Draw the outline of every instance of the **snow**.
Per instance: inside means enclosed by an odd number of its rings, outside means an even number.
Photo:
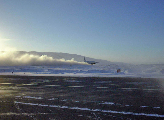
[[[105,66],[93,65],[74,65],[70,66],[67,65],[63,66],[6,66],[0,67],[0,75],[19,75],[38,76],[67,76],[86,77],[139,77],[158,78],[164,78],[164,74],[160,71],[161,65],[160,68],[157,64],[156,68],[148,66],[143,68],[142,64],[139,68],[137,65],[136,69],[133,65],[131,68],[125,66],[123,67],[122,68],[120,73],[117,73],[117,68],[113,68],[109,67],[108,68],[104,65]],[[163,66],[164,68],[164,65]]]
[[[164,64],[151,64],[145,65],[147,64],[136,65],[124,63],[117,63],[104,60],[95,59],[86,57],[86,59],[90,61],[91,60],[98,62],[100,62],[94,65],[88,65],[87,63],[83,62],[84,58],[84,56],[77,55],[73,54],[61,53],[30,52],[18,52],[12,54],[12,60],[15,62],[10,64],[10,66],[4,65],[1,63],[10,58],[8,57],[10,56],[4,57],[4,61],[0,60],[0,75],[16,75],[37,76],[65,76],[86,77],[137,77],[158,78],[164,78]],[[27,57],[31,57],[27,62],[27,63],[23,62],[22,61],[20,65],[18,65],[19,60],[27,59]],[[121,72],[117,73],[117,69],[121,69]],[[39,61],[39,63],[37,66],[37,61]],[[3,56],[1,55],[0,55],[1,58]],[[51,63],[46,63],[46,62],[50,62]],[[12,62],[11,60],[8,62]],[[16,63],[15,65],[13,64]]]

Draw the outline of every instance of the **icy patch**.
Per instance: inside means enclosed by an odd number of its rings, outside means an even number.
[[[154,107],[152,108],[159,109],[160,109],[160,107]]]
[[[37,97],[27,96],[23,96],[23,98],[36,99],[44,99],[41,97]]]
[[[20,104],[29,105],[35,106],[39,104],[31,103],[27,103],[19,102],[15,101],[14,103]]]
[[[21,85],[28,86],[32,86],[39,85],[37,83],[33,84],[34,83],[30,84],[23,84]]]
[[[0,83],[2,85],[10,85],[14,83],[12,83]]]
[[[129,107],[131,105],[126,105],[124,106]]]
[[[38,104],[38,106],[46,107],[50,106],[48,105]]]
[[[69,87],[78,88],[83,87],[85,86],[67,86]]]
[[[142,90],[153,91],[158,91],[160,89],[144,89]]]
[[[105,102],[103,103],[99,103],[101,104],[112,105],[116,104],[112,102]]]
[[[69,82],[76,83],[77,82],[78,83],[82,81],[74,80],[66,80],[64,81]]]
[[[22,115],[27,116],[31,116],[35,115],[33,116],[38,115],[42,115],[49,114],[51,113],[17,113],[9,112],[7,113],[0,113],[0,116],[7,116],[5,115],[10,116],[10,114],[12,118],[13,114],[15,116],[21,116]]]
[[[59,98],[49,98],[51,99],[47,99],[50,100],[55,100]]]
[[[60,87],[62,85],[44,85],[47,87]]]
[[[137,113],[124,111],[117,111],[109,110],[95,109],[86,108],[76,107],[65,106],[55,105],[47,105],[39,104],[29,103],[19,102],[15,101],[15,103],[19,104],[32,105],[43,106],[47,107],[51,107],[63,109],[67,109],[80,110],[85,111],[100,112],[108,113],[119,114],[129,115],[142,116],[148,116],[155,117],[159,117],[163,118],[164,116],[164,115],[154,114],[141,113]]]
[[[144,108],[148,107],[150,106],[141,106],[139,107]]]

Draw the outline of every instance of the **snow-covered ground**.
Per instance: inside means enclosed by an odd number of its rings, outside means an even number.
[[[137,65],[122,63],[118,63],[102,60],[94,59],[86,57],[87,61],[88,60],[99,62],[95,65],[88,65],[87,63],[83,62],[84,58],[84,56],[77,55],[73,54],[61,53],[36,52],[11,52],[9,53],[1,53],[0,56],[0,75],[19,75],[40,76],[70,76],[91,77],[137,77],[158,78],[164,78],[164,64],[151,64],[147,65],[143,64],[141,65]],[[121,69],[121,72],[117,73],[117,69]]]
[[[59,66],[8,66],[0,67],[0,75],[20,75],[39,76],[71,76],[90,77],[138,77],[157,78],[164,78],[164,71],[162,68],[162,66],[164,67],[164,65],[163,65],[161,66],[155,65],[150,66],[152,65],[147,66],[143,65],[139,66],[135,66],[131,65],[131,67],[129,66],[125,66],[123,67],[119,66],[120,69],[121,67],[121,72],[119,73],[117,73],[117,67],[105,66],[93,65],[61,65]]]

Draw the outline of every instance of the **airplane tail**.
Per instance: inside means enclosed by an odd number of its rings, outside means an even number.
[[[84,62],[86,62],[85,57],[84,58]]]

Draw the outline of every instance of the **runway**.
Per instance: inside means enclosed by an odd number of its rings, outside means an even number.
[[[87,120],[94,119],[99,120],[114,119],[119,120],[132,119],[164,119],[164,85],[163,79],[135,78],[110,78],[88,77],[72,77],[30,76],[0,76],[0,119],[16,119],[47,120],[58,119],[62,120],[75,119],[82,120],[86,119]]]

